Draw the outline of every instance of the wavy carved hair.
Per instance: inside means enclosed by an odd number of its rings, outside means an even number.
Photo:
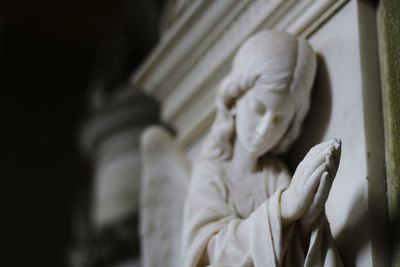
[[[233,144],[235,137],[235,120],[230,111],[238,99],[251,89],[257,80],[261,79],[267,90],[279,88],[288,88],[295,102],[295,114],[286,132],[271,152],[277,154],[285,152],[299,135],[302,123],[308,111],[310,102],[310,94],[316,70],[316,57],[311,47],[306,40],[291,35],[283,32],[265,30],[259,32],[248,39],[239,49],[236,54],[230,71],[221,82],[216,97],[216,117],[203,146],[202,157],[226,160],[231,157]]]

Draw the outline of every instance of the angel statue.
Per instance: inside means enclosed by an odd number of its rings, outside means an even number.
[[[343,266],[334,242],[324,209],[339,163],[341,148],[340,140],[333,139],[314,146],[307,154],[297,167],[292,176],[278,155],[285,153],[300,133],[303,120],[309,108],[310,94],[316,70],[316,56],[307,41],[283,32],[264,30],[249,38],[237,51],[230,71],[222,81],[216,96],[216,118],[202,146],[202,152],[191,168],[185,156],[167,133],[160,128],[151,128],[142,137],[143,171],[141,206],[143,263],[145,267],[166,266],[196,267],[201,266],[266,266]]]

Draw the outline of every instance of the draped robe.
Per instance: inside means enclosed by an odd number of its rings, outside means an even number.
[[[207,266],[230,267],[243,267],[252,266],[259,267],[290,266],[343,266],[335,246],[324,211],[313,225],[311,233],[306,242],[301,238],[300,225],[297,221],[284,229],[281,224],[280,205],[280,197],[283,190],[289,185],[291,177],[284,165],[276,159],[268,159],[263,162],[262,178],[251,184],[242,183],[244,185],[232,184],[221,162],[202,159],[195,162],[192,172],[192,177],[185,206],[182,248],[182,266],[187,267]]]

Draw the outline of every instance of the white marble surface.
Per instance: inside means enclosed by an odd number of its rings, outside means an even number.
[[[144,266],[176,266],[176,252],[182,246],[180,265],[189,267],[222,264],[248,266],[343,266],[324,213],[324,207],[339,164],[341,147],[339,139],[332,139],[312,148],[297,167],[292,176],[275,153],[285,153],[301,131],[301,125],[309,107],[311,89],[315,77],[316,65],[316,56],[307,41],[279,31],[260,31],[248,39],[236,53],[231,69],[221,82],[216,99],[217,116],[207,137],[202,144],[203,152],[194,164],[187,192],[185,187],[188,171],[177,171],[186,165],[179,148],[164,131],[158,128],[149,128],[142,138],[143,167],[141,213],[141,231]],[[176,206],[180,212],[185,202],[183,215],[176,211]]]

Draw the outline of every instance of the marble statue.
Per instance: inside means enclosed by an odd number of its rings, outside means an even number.
[[[249,38],[239,49],[233,61],[231,70],[221,82],[216,98],[217,108],[216,117],[209,134],[204,140],[202,153],[189,170],[189,164],[180,150],[169,136],[162,129],[154,128],[145,133],[142,142],[144,161],[142,188],[142,236],[144,266],[182,266],[186,267],[209,266],[342,266],[325,214],[324,207],[339,165],[341,146],[340,140],[330,140],[317,145],[311,149],[291,175],[279,155],[285,153],[300,133],[303,120],[309,108],[310,94],[316,70],[315,54],[307,41],[282,32],[264,30]]]

